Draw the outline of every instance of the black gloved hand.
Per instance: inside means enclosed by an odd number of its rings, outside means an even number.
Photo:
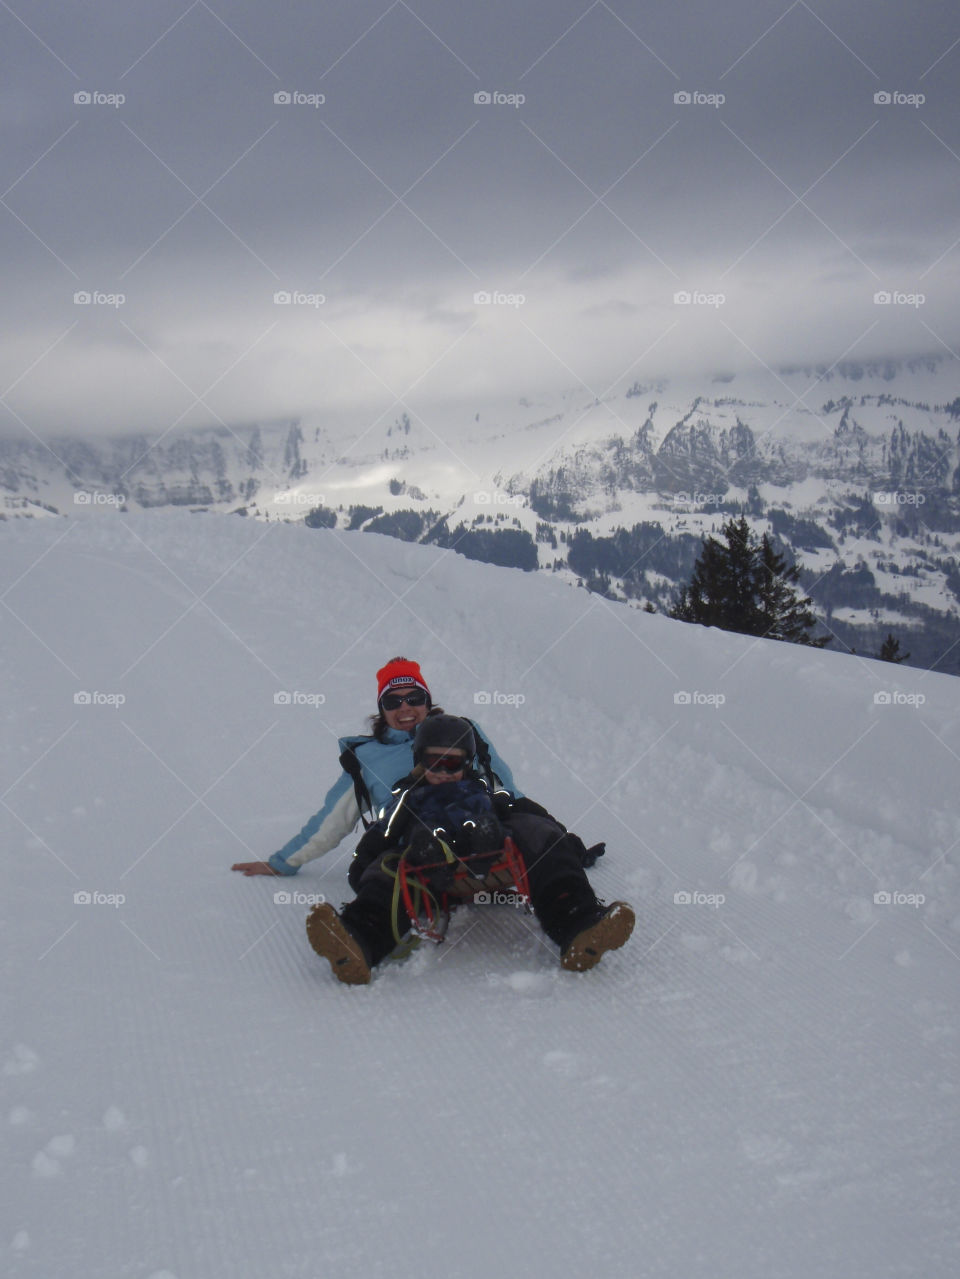
[[[605,852],[605,842],[600,842],[586,849],[581,855],[581,864],[585,867],[592,867],[599,857],[603,856]]]
[[[413,834],[404,854],[407,862],[410,866],[421,867],[445,862],[445,855],[436,834],[428,829],[420,828]],[[440,837],[447,838],[441,828],[437,833]]]

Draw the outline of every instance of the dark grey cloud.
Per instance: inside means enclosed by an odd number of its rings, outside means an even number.
[[[959,26],[946,5],[773,3],[720,6],[619,3],[448,4],[415,2],[331,4],[178,3],[73,5],[15,0],[0,7],[2,49],[0,250],[5,258],[0,428],[44,432],[325,413],[369,420],[414,385],[418,404],[493,400],[575,384],[602,390],[618,377],[865,356],[958,351]],[[124,96],[123,103],[73,101],[81,93]],[[924,301],[873,303],[878,291]],[[486,292],[522,302],[474,303]]]

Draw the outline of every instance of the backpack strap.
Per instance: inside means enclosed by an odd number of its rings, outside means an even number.
[[[473,731],[477,748],[477,757],[489,789],[493,792],[503,789],[503,783],[493,769],[489,744],[481,733],[477,725],[472,720],[466,719]]]
[[[362,767],[356,753],[356,747],[368,741],[374,740],[372,736],[364,736],[352,739],[339,758],[339,762],[344,771],[352,778],[359,812],[365,830],[373,825],[375,818],[372,799],[363,776]]]

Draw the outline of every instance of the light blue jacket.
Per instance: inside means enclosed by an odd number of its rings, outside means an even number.
[[[353,780],[344,770],[326,795],[323,806],[285,846],[269,858],[269,865],[280,875],[293,875],[307,862],[333,849],[355,829],[360,817]],[[339,740],[341,753],[353,745],[376,814],[392,806],[394,799],[392,787],[411,772],[414,765],[412,746],[414,733],[387,728],[382,743],[373,738],[344,737]],[[486,734],[482,733],[489,746],[491,767],[507,790],[519,797],[523,793],[516,788],[510,768],[499,756]]]

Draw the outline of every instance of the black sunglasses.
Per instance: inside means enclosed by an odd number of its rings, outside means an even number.
[[[426,704],[428,700],[427,694],[421,690],[415,690],[406,694],[387,693],[382,696],[380,703],[382,709],[390,711],[396,710],[405,703],[413,708]]]

